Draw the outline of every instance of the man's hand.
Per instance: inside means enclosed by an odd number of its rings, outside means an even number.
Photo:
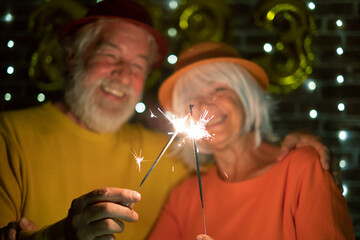
[[[308,133],[304,131],[296,131],[291,133],[285,137],[281,146],[281,151],[280,155],[277,160],[280,161],[287,155],[289,151],[295,148],[297,148],[305,146],[311,146],[315,148],[319,155],[321,164],[324,169],[329,170],[330,168],[330,159],[329,155],[330,155],[328,148],[322,143],[321,138],[312,134]]]
[[[14,222],[16,221],[11,222],[6,226],[1,228],[0,231],[1,232],[0,236],[4,236],[5,238],[3,239],[8,240],[16,240],[17,235],[19,232],[20,231],[36,231],[37,229],[37,225],[31,221],[23,217],[23,218],[20,219],[19,222]]]
[[[124,225],[123,221],[134,222],[138,220],[138,215],[132,208],[133,204],[142,198],[138,192],[126,189],[114,188],[104,188],[95,190],[78,198],[73,201],[67,217],[65,221],[65,232],[67,240],[98,239],[115,239],[114,233],[121,233],[124,229]]]

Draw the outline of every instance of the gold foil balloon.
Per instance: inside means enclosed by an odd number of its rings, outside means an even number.
[[[181,1],[178,10],[174,14],[178,22],[178,28],[181,35],[182,48],[186,48],[187,46],[198,42],[211,40],[214,41],[224,41],[224,40],[229,32],[230,26],[232,22],[230,19],[230,14],[231,12],[226,1],[224,0],[197,0],[195,1]]]
[[[48,91],[61,90],[63,82],[64,57],[58,39],[62,27],[70,21],[85,15],[86,9],[77,3],[69,0],[55,0],[44,4],[34,11],[29,20],[29,27],[32,35],[38,42],[38,44],[32,55],[28,72],[32,83],[38,88],[42,90]]]
[[[272,43],[274,51],[259,58],[253,59],[255,61],[265,69],[269,76],[270,80],[270,85],[268,90],[273,93],[288,93],[299,87],[308,77],[312,73],[312,69],[314,61],[314,55],[311,50],[312,37],[315,31],[314,17],[310,14],[303,1],[293,0],[280,1],[278,0],[265,0],[259,4],[255,12],[255,23],[260,26],[270,31],[275,31],[276,35],[276,40]]]

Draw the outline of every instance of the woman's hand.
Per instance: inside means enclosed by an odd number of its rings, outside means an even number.
[[[196,239],[197,240],[215,240],[209,236],[205,234],[201,234],[197,236]]]

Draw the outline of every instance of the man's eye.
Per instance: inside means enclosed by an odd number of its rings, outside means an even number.
[[[115,59],[115,55],[111,54],[105,54],[105,56]]]

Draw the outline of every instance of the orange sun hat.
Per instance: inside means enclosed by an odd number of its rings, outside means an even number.
[[[251,61],[241,58],[239,53],[233,48],[227,44],[216,42],[202,42],[192,46],[180,53],[179,57],[174,69],[174,73],[167,78],[160,86],[158,94],[158,99],[162,107],[167,110],[172,110],[172,94],[174,86],[180,76],[181,76],[190,70],[204,64],[216,62],[229,62],[237,64],[246,69],[256,80],[259,85],[265,90],[269,84],[269,79],[263,68]]]

